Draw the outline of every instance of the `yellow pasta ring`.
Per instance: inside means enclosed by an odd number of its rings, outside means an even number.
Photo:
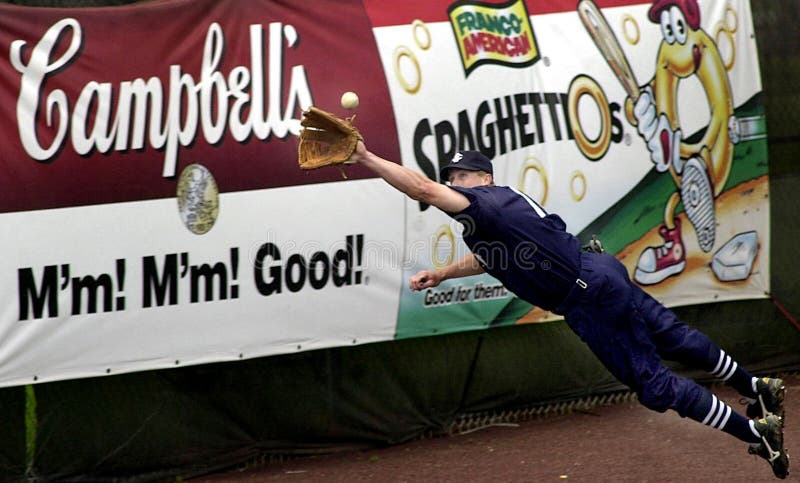
[[[585,75],[579,75],[571,82],[568,93],[568,112],[571,130],[576,143],[584,156],[592,160],[597,160],[603,157],[609,148],[611,140],[611,113],[605,94],[595,80]],[[600,132],[595,140],[590,140],[583,131],[578,112],[578,102],[583,95],[589,95],[595,102],[600,112],[601,123]]]
[[[422,50],[429,50],[432,41],[430,32],[426,25],[423,21],[419,19],[415,19],[412,23],[412,31],[415,42],[418,47]],[[418,36],[418,31],[422,30],[424,32],[427,39],[425,43],[421,42]]]
[[[534,157],[526,157],[526,163],[521,170],[518,183],[518,189],[524,192],[525,182],[525,178],[529,170],[530,171],[534,171],[538,173],[543,183],[543,192],[541,196],[541,199],[537,200],[543,207],[546,202],[549,190],[547,175],[540,161]]]
[[[622,31],[625,38],[629,44],[633,45],[637,45],[640,39],[640,29],[638,23],[634,17],[629,14],[625,14],[622,18]],[[627,27],[628,24],[632,25],[635,30],[635,35],[631,35]]]
[[[720,34],[724,33],[727,37],[730,44],[731,51],[730,59],[726,62],[723,58],[723,64],[726,70],[729,71],[733,68],[735,60],[735,47],[733,33],[725,26],[720,22],[715,27],[714,40],[717,46],[717,49],[719,49],[720,41]]]
[[[570,192],[571,196],[574,201],[579,202],[585,197],[587,190],[587,184],[585,176],[580,170],[574,170],[570,178]],[[580,180],[582,185],[582,189],[578,192],[576,192],[575,187],[575,180]]]
[[[725,24],[727,31],[732,34],[736,32],[738,28],[738,14],[736,10],[732,6],[728,5],[725,10],[724,16]],[[733,17],[732,25],[727,23],[728,17],[728,13],[731,13]]]
[[[419,64],[413,52],[407,46],[399,46],[395,49],[393,57],[394,59],[393,63],[395,74],[400,84],[407,93],[414,94],[420,90],[422,80],[422,76]],[[417,80],[415,84],[411,84],[402,76],[400,69],[400,62],[403,57],[407,57],[414,67],[417,73]]]
[[[455,245],[455,237],[451,229],[448,225],[442,225],[436,233],[432,247],[431,259],[435,268],[441,268],[450,264],[454,261]],[[445,261],[441,262],[438,257],[439,245],[442,238],[447,238],[450,243],[450,251]]]

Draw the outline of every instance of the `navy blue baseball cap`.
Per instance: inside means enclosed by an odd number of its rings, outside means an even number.
[[[459,151],[454,156],[449,164],[441,168],[440,173],[440,177],[444,182],[449,178],[449,169],[460,169],[470,171],[483,171],[493,175],[493,167],[490,159],[478,151]]]

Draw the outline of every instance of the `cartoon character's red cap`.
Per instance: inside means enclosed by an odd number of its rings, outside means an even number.
[[[671,6],[677,6],[683,13],[690,27],[694,29],[699,29],[700,25],[700,12],[697,0],[654,0],[653,4],[648,12],[648,18],[655,23],[660,23],[660,18],[661,12]]]

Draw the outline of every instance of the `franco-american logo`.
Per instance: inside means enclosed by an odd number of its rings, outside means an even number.
[[[503,4],[490,4],[472,1],[460,1],[453,4],[448,8],[448,13],[460,54],[466,77],[478,66],[488,63],[517,67],[529,66],[540,58],[536,40],[524,0],[513,0]]]

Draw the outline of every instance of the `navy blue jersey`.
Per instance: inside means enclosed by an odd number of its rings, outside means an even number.
[[[463,239],[485,271],[503,283],[505,287],[524,300],[550,311],[554,310],[563,300],[578,278],[580,269],[580,241],[566,230],[566,223],[557,215],[548,213],[531,198],[512,188],[501,186],[483,186],[470,188],[450,187],[466,196],[470,202],[469,206],[460,213],[447,213],[464,226]]]

